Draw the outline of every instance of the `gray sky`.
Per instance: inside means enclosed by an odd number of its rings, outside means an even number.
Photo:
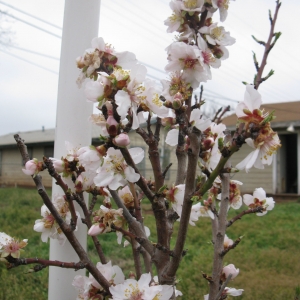
[[[63,21],[64,0],[0,0],[0,10],[15,17],[5,16],[13,33],[14,48],[0,45],[0,105],[0,135],[22,131],[26,131],[47,128],[54,128],[55,120],[60,48],[61,39],[53,35],[61,36],[62,30],[35,19],[40,18],[61,28]],[[153,67],[147,67],[149,75],[158,78],[167,78],[163,71],[167,61],[164,49],[172,42],[173,34],[167,34],[163,21],[172,14],[167,0],[102,0],[100,13],[99,36],[103,37],[106,42],[111,44],[119,51],[129,50],[135,53],[139,61]],[[263,47],[255,43],[251,37],[252,33],[259,39],[266,40],[270,29],[268,17],[268,9],[275,10],[275,0],[238,0],[231,2],[227,20],[221,25],[237,39],[236,44],[228,48],[230,55],[229,59],[223,62],[220,69],[212,69],[213,79],[204,85],[205,97],[208,103],[218,103],[218,106],[230,104],[234,108],[238,100],[242,100],[245,88],[240,81],[252,82],[255,70],[252,59],[252,51],[256,52],[259,62],[262,58]],[[283,0],[275,30],[283,33],[275,47],[271,52],[266,69],[265,74],[271,69],[275,69],[275,74],[267,82],[263,83],[259,89],[265,103],[283,102],[300,100],[300,63],[299,52],[300,44],[298,34],[299,28],[298,19],[300,12],[300,0]],[[52,33],[52,35],[22,22],[22,20]],[[32,51],[56,58],[45,57],[27,51]],[[4,5],[4,3],[11,5],[16,9]],[[27,12],[25,14],[15,9]],[[82,55],[85,49],[77,55]]]

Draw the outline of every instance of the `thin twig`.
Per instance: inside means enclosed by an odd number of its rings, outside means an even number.
[[[6,257],[7,261],[9,262],[8,269],[14,268],[19,266],[22,265],[37,264],[42,265],[46,267],[51,266],[57,266],[55,267],[74,269],[75,271],[81,269],[86,268],[86,264],[82,262],[81,261],[76,263],[74,262],[65,262],[54,260],[49,260],[38,258],[20,258]]]
[[[136,218],[138,222],[142,222],[143,220],[141,212],[141,208],[140,201],[138,200],[135,188],[134,183],[129,182],[129,184],[130,190],[133,196],[134,200],[134,205]]]
[[[240,213],[233,218],[229,221],[228,222],[226,226],[229,227],[236,221],[241,219],[244,215],[248,214],[257,213],[261,213],[265,210],[264,209],[262,206],[257,206],[259,207],[252,208],[244,211]]]
[[[222,256],[224,257],[228,252],[236,247],[240,242],[242,238],[243,237],[239,237],[239,238],[235,240],[233,244],[227,247],[227,248],[222,251],[221,256]]]
[[[120,148],[120,150],[127,164],[132,167],[135,171],[136,173],[140,174],[140,178],[139,179],[136,183],[142,190],[147,198],[148,198],[150,202],[152,202],[154,198],[154,194],[149,188],[141,175],[132,158],[127,148]]]
[[[262,83],[262,75],[265,67],[267,63],[267,58],[270,52],[280,35],[277,35],[276,37],[274,33],[275,27],[275,25],[279,9],[281,5],[280,1],[276,1],[276,7],[273,20],[270,14],[269,15],[271,26],[269,35],[267,43],[264,46],[265,48],[263,57],[258,71],[256,76],[255,77],[254,85],[255,89],[258,89],[260,84]],[[274,36],[275,36],[275,39],[274,43],[272,45],[272,40]]]
[[[219,124],[221,123],[221,120],[225,113],[229,111],[230,111],[230,105],[227,105],[229,106],[225,107],[220,115],[217,120],[216,123]]]
[[[172,163],[169,163],[169,164],[165,169],[162,174],[165,179],[165,177],[168,171],[172,165]]]
[[[132,227],[133,230],[136,235],[141,240],[137,241],[148,251],[148,253],[152,256],[154,252],[153,247],[150,241],[148,240],[144,231],[141,224],[137,221],[132,216],[120,198],[117,192],[113,190],[109,190],[115,202],[118,207],[123,209],[123,215],[128,223],[130,227]],[[122,233],[121,229],[120,230]]]
[[[232,274],[229,274],[225,281],[221,287],[215,299],[215,300],[219,300],[219,299],[222,294],[222,293],[227,285],[227,284],[230,280],[232,276]]]

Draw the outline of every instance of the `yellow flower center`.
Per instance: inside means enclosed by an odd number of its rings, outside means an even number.
[[[160,99],[158,94],[155,94],[154,99],[153,97],[152,101],[156,106],[161,107],[163,104],[161,100]]]
[[[211,33],[212,34],[210,34],[213,39],[220,39],[218,38],[222,37],[223,33],[222,35],[222,29],[221,27],[217,27],[213,29]]]
[[[197,7],[197,1],[195,0],[188,0],[184,2],[185,7],[189,9],[193,9]]]
[[[130,289],[125,289],[125,297],[129,299],[130,300],[142,300],[143,293],[139,290],[138,285],[136,282],[135,286],[132,284],[129,285]]]

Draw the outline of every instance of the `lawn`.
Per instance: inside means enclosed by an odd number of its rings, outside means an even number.
[[[233,263],[241,272],[236,279],[229,284],[230,287],[241,288],[245,290],[244,295],[236,299],[250,300],[265,299],[279,300],[294,299],[296,286],[300,285],[300,203],[290,202],[276,204],[274,210],[261,217],[249,215],[238,221],[228,230],[228,236],[233,239],[243,236],[241,243],[233,250],[228,253],[225,258],[225,263]],[[41,200],[35,190],[18,188],[0,188],[0,231],[20,239],[28,238],[29,242],[23,254],[24,257],[33,257],[48,258],[48,244],[42,243],[40,235],[32,230],[35,220],[40,218]],[[182,299],[190,300],[203,299],[202,295],[208,293],[208,284],[202,276],[202,272],[210,274],[211,270],[212,247],[211,243],[210,222],[209,218],[202,218],[197,222],[197,226],[190,228],[186,245],[187,253],[183,260],[177,277],[179,281],[177,288],[182,291],[184,295]],[[47,299],[47,287],[48,281],[47,269],[37,273],[27,273],[30,267],[24,266],[7,271],[4,263],[0,263],[0,280],[1,284],[0,299],[17,299],[21,300],[38,299]],[[130,247],[124,248],[116,243],[116,235],[112,233],[99,237],[105,251],[114,264],[118,264],[126,274],[134,270],[132,263],[126,259],[130,255],[131,251]],[[150,240],[155,241],[154,219],[150,211],[150,205],[145,202],[145,223],[151,230]],[[95,262],[97,258],[93,250],[91,240],[88,245],[90,255]],[[229,216],[233,216],[238,212],[234,211]],[[174,231],[176,235],[177,223]]]

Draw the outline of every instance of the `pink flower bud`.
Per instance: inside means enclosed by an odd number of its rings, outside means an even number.
[[[130,144],[130,140],[128,135],[126,133],[122,133],[118,135],[113,139],[114,146],[115,145],[119,147],[123,147],[121,148],[128,146]]]
[[[209,137],[202,141],[202,146],[204,151],[205,149],[205,151],[211,149],[213,146],[215,142],[213,138],[211,137]]]
[[[91,226],[88,232],[88,235],[93,236],[99,235],[100,234],[104,231],[105,227],[105,225],[103,224],[95,224]]]
[[[174,96],[174,100],[178,100],[182,101],[183,99],[183,97],[181,93],[177,92]]]
[[[64,171],[64,162],[61,160],[56,159],[54,158],[50,158],[53,164],[54,169],[55,167],[56,172],[61,173]]]
[[[107,119],[107,126],[118,126],[118,122],[114,119],[113,115],[109,115]]]
[[[118,123],[114,118],[112,114],[108,114],[110,115],[108,116],[106,125],[107,131],[108,132],[110,136],[116,136],[118,131],[118,127],[119,125]]]
[[[27,175],[33,175],[37,174],[40,170],[39,167],[39,163],[37,159],[35,157],[34,159],[27,161],[25,165],[25,169],[22,169],[23,172]]]
[[[231,274],[232,275],[231,279],[234,279],[239,273],[239,269],[236,269],[234,265],[232,264],[230,264],[224,267],[222,272],[225,277],[225,279],[228,278],[229,274]]]
[[[83,191],[83,179],[81,173],[77,178],[75,182],[75,189],[77,193],[79,193]]]

